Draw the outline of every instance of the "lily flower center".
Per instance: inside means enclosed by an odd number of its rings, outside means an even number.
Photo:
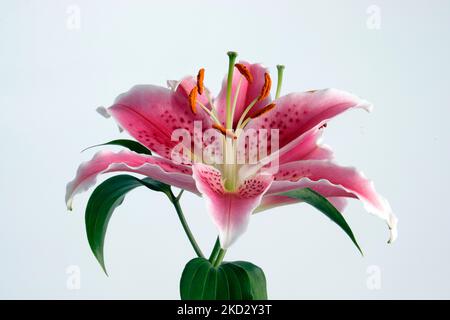
[[[220,121],[217,110],[208,90],[205,90],[204,84],[205,68],[200,69],[197,75],[197,81],[196,85],[190,92],[188,96],[189,105],[193,113],[197,114],[197,105],[206,112],[213,121],[212,127],[222,134],[222,139],[224,160],[222,164],[215,165],[222,173],[223,184],[226,190],[231,192],[236,191],[239,186],[238,171],[240,166],[237,162],[237,156],[238,138],[250,121],[259,117],[271,111],[276,107],[276,103],[271,103],[255,112],[251,113],[252,110],[257,103],[267,98],[270,94],[272,83],[269,73],[264,73],[264,83],[261,88],[259,95],[248,104],[240,115],[238,120],[235,126],[233,125],[235,116],[236,108],[242,84],[245,79],[250,86],[254,82],[254,77],[249,69],[245,64],[239,63],[235,63],[237,57],[237,53],[231,51],[227,53],[229,58],[229,62],[227,78],[226,103],[225,122],[224,124]],[[278,98],[281,89],[281,85],[284,66],[277,66],[278,72],[278,80],[276,98]],[[233,93],[233,77],[234,69],[237,69],[241,76]],[[197,97],[206,93],[209,106],[204,105]]]

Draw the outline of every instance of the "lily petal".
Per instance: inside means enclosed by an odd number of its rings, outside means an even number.
[[[124,151],[117,153],[106,151],[99,152],[90,160],[80,165],[77,171],[76,177],[67,185],[66,192],[66,203],[69,210],[71,210],[73,197],[77,194],[87,190],[96,184],[97,177],[101,174],[105,173],[121,171],[138,173],[170,185],[172,185],[198,194],[192,175],[191,167],[183,165],[176,164],[166,159],[153,156],[143,155],[130,151]]]
[[[335,89],[326,89],[312,92],[294,93],[281,97],[272,102],[276,104],[276,109],[262,116],[251,121],[246,128],[251,129],[257,129],[261,128],[272,129],[279,129],[279,141],[280,155],[283,155],[283,148],[288,145],[291,150],[297,143],[296,141],[304,134],[315,127],[319,128],[333,118],[351,108],[362,108],[370,112],[372,107],[367,101],[363,100],[352,94]],[[270,134],[268,140],[270,142]]]
[[[245,65],[252,75],[253,80],[250,84],[235,67],[233,74],[232,89],[231,102],[235,101],[234,100],[240,80],[241,82],[234,115],[233,125],[235,126],[239,120],[241,115],[245,109],[254,99],[258,97],[264,84],[264,74],[268,72],[267,68],[260,64],[253,64],[243,61],[239,61],[239,63]],[[226,76],[222,84],[222,88],[216,100],[216,105],[218,112],[219,118],[225,126],[226,112],[227,77]],[[249,114],[250,115],[267,105],[272,100],[268,97],[256,103]]]
[[[330,197],[326,199],[332,204],[341,214],[344,211],[347,206],[348,202],[347,199],[340,197]]]
[[[247,229],[250,217],[254,209],[259,205],[264,194],[268,189],[272,183],[273,177],[268,175],[260,175],[243,182],[236,192],[229,192],[224,189],[220,171],[210,166],[198,163],[193,165],[193,176],[195,180],[197,188],[205,198],[208,211],[211,215],[213,220],[219,231],[220,242],[223,249],[227,249]]]
[[[321,144],[320,142],[323,132],[323,130],[316,127],[303,134],[296,145],[288,152],[284,153],[280,156],[279,163],[281,164],[295,161],[300,160],[330,160],[334,158],[333,153],[330,147]]]
[[[313,160],[306,160],[288,163],[281,165],[270,190],[268,194],[283,192],[296,189],[312,182],[316,182],[320,184],[316,187],[311,188],[326,197],[335,196],[341,197],[351,193],[351,197],[356,197],[363,202],[365,209],[369,212],[379,217],[387,222],[391,233],[389,242],[393,242],[397,236],[397,220],[387,200],[377,193],[375,189],[372,181],[367,179],[361,172],[352,167],[346,167],[340,166],[331,161]]]
[[[171,141],[172,132],[177,129],[186,129],[193,138],[194,121],[201,121],[203,130],[211,127],[211,120],[205,111],[199,109],[197,114],[193,114],[189,106],[186,91],[192,86],[192,82],[188,79],[184,79],[178,86],[175,92],[169,89],[157,86],[147,85],[139,85],[134,87],[129,91],[118,96],[113,106],[108,109],[108,111],[120,125],[124,129],[137,140],[158,154],[166,158],[170,159],[172,150],[180,141]]]

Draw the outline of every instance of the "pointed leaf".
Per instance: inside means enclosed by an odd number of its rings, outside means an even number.
[[[243,261],[236,261],[232,263],[246,273],[249,278],[250,282],[250,287],[252,291],[251,294],[254,300],[266,300],[268,299],[267,295],[266,280],[264,273],[261,268],[249,262]]]
[[[153,190],[163,192],[167,194],[170,190],[170,186],[155,180],[147,178],[141,180],[133,176],[127,175],[117,175],[105,181],[94,190],[88,202],[85,213],[85,222],[88,241],[92,251],[106,274],[103,251],[104,249],[104,241],[109,221],[113,212],[118,206],[122,204],[126,194],[137,187],[141,186],[145,186]]]
[[[298,199],[303,201],[311,205],[323,213],[339,226],[350,238],[360,252],[362,254],[363,254],[362,250],[358,244],[354,235],[350,227],[341,213],[324,197],[318,193],[308,188],[300,189],[285,192],[279,194],[286,196]]]
[[[143,154],[152,155],[151,151],[146,147],[140,143],[136,141],[127,139],[120,139],[116,140],[113,140],[105,143],[92,146],[85,149],[82,152],[92,148],[102,146],[109,145],[113,145],[122,146],[128,149],[137,153]]]

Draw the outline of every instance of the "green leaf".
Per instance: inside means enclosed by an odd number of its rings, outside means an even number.
[[[282,195],[301,200],[311,205],[323,213],[338,225],[350,238],[360,252],[362,254],[363,254],[362,250],[358,244],[354,235],[350,227],[341,213],[324,197],[318,193],[308,188],[293,190],[288,192],[280,193]]]
[[[262,269],[249,262],[241,261],[223,263],[216,268],[205,258],[195,258],[188,262],[182,274],[180,282],[180,291],[181,299],[186,300],[267,300],[266,280]]]
[[[87,148],[82,151],[83,152],[89,149],[96,147],[108,145],[113,145],[122,146],[128,149],[137,153],[143,154],[152,155],[151,151],[146,147],[137,141],[125,139],[120,139],[116,140],[113,140],[105,143],[92,146]]]
[[[122,204],[126,194],[137,187],[141,186],[145,186],[155,191],[159,191],[168,194],[170,191],[170,186],[155,180],[147,178],[141,180],[135,177],[128,175],[117,175],[105,181],[94,190],[88,202],[85,213],[85,218],[86,230],[89,244],[91,249],[106,274],[104,259],[104,242],[108,224],[112,214],[117,207]]]
[[[243,261],[237,261],[233,263],[236,267],[241,269],[241,273],[242,272],[246,273],[249,279],[250,283],[250,287],[252,291],[251,294],[255,299],[260,300],[267,300],[267,295],[266,280],[265,275],[262,269],[253,264],[249,262]]]

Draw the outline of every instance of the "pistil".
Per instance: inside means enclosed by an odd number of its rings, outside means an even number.
[[[224,179],[223,183],[226,189],[231,191],[235,189],[235,173],[234,154],[234,139],[229,137],[225,135],[224,144],[225,163],[223,167],[224,169],[223,175]],[[229,62],[227,82],[226,109],[226,132],[232,132],[233,126],[233,113],[232,109],[231,100],[233,80],[233,75],[237,53],[231,51],[227,53],[229,58]]]
[[[232,51],[231,51],[227,53],[227,54],[229,58],[229,65],[228,70],[227,85],[226,106],[226,128],[228,129],[232,129],[233,120],[231,117],[232,110],[231,109],[231,99],[232,89],[233,75],[235,63],[237,57],[237,53]]]

